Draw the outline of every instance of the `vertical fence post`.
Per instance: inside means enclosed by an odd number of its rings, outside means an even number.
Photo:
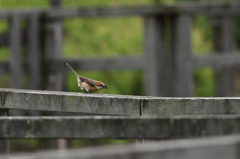
[[[229,15],[225,15],[222,17],[214,17],[213,22],[214,42],[214,49],[220,54],[227,54],[232,51],[234,50],[234,44],[235,46],[234,39],[234,31],[233,20],[231,16]],[[216,70],[215,68],[215,73],[216,85],[215,96],[232,96],[236,95],[235,84],[235,77],[236,70],[233,68],[217,68]]]
[[[47,49],[52,52],[47,52],[48,55],[47,55],[49,62],[54,61],[60,60],[62,57],[62,27],[61,20],[49,20],[47,26],[48,24],[48,27],[50,35],[48,35],[46,36],[50,39],[46,40],[51,43],[46,45],[50,48]],[[62,71],[58,71],[53,74],[50,74],[49,77],[49,86],[48,88],[52,90],[57,90],[59,91],[64,89],[64,75]],[[59,8],[61,5],[61,0],[50,0],[50,7],[54,9],[55,8]]]
[[[145,78],[144,84],[145,94],[151,96],[165,96],[164,85],[165,87],[164,81],[165,83],[165,62],[166,62],[165,58],[163,34],[163,17],[159,16],[145,16],[144,19],[144,46],[145,58],[146,64],[145,62],[144,78]]]
[[[44,76],[44,80],[47,80],[45,81],[44,81],[46,85],[46,89],[50,90],[54,90],[55,86],[54,84],[54,80],[56,80],[55,76],[52,74],[51,74],[49,66],[49,62],[53,61],[54,50],[53,43],[53,31],[51,23],[46,20],[44,22],[44,41],[45,57],[43,66]],[[57,147],[57,141],[55,140],[48,140],[48,147],[51,149],[56,149]]]
[[[35,12],[37,13],[33,13],[29,16],[28,23],[28,30],[27,28],[28,36],[28,59],[28,68],[27,66],[29,77],[29,88],[32,89],[40,89],[41,85],[41,78],[42,80],[41,73],[40,59],[39,42],[39,37],[40,39],[39,33],[40,29],[39,26],[40,21],[40,17],[39,13]]]
[[[61,20],[48,20],[46,23],[46,34],[45,45],[46,57],[48,61],[49,62],[53,61],[56,62],[56,61],[61,59],[62,57],[62,39],[63,41],[62,34],[62,27]],[[60,91],[64,89],[64,81],[65,83],[64,75],[62,71],[58,71],[53,73],[48,74],[48,89],[52,90],[56,90]],[[65,149],[67,148],[68,144],[67,140],[63,139],[58,139],[56,143],[56,140],[49,140],[49,146],[52,148]],[[61,0],[49,0],[50,4],[51,9],[58,8],[61,6]]]
[[[62,34],[62,25],[61,20],[56,20],[52,22],[51,21],[52,26],[53,36],[53,60],[58,60],[62,58],[62,45],[63,41]],[[65,81],[63,72],[61,71],[57,71],[59,72],[56,72],[53,78],[54,78],[55,87],[54,89],[60,91],[64,89],[64,81]],[[64,139],[58,139],[57,143],[58,145],[58,149],[66,149],[68,146],[68,141]],[[61,5],[61,0],[50,0],[51,8],[59,8]]]
[[[4,159],[9,159],[10,149],[9,139],[0,139],[0,155],[1,155],[5,156],[0,158]],[[7,116],[8,114],[8,110],[0,110],[0,116]],[[4,100],[3,98],[2,100]]]
[[[193,96],[193,82],[192,75],[191,54],[191,17],[188,15],[175,15],[171,17],[171,35],[172,33],[171,39],[172,59],[173,83],[173,96],[178,96],[176,97],[183,96],[181,97],[188,96]]]
[[[13,13],[10,18],[9,21],[10,26],[9,27],[9,37],[10,59],[10,87],[13,88],[21,88],[22,86],[22,76],[23,72],[21,56],[21,18],[19,14],[17,13]]]

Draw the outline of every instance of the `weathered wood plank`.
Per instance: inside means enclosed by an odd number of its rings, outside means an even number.
[[[32,153],[28,153],[19,155],[19,154],[12,155],[12,157],[16,158],[20,156],[25,156],[26,158],[29,156],[34,156],[34,159],[76,159],[74,158],[83,159],[113,159],[117,158],[126,159],[141,159],[145,158],[150,159],[171,159],[175,158],[182,159],[228,159],[239,159],[239,142],[240,144],[239,136],[229,136],[227,137],[217,137],[196,139],[180,140],[169,141],[159,142],[155,142],[149,143],[145,141],[144,146],[137,146],[134,144],[114,145],[108,146],[104,146],[92,148],[76,149],[61,151],[53,151]]]
[[[154,117],[117,117],[95,116],[90,116],[60,117],[62,116],[54,117],[0,117],[0,138],[39,138],[43,139],[66,138],[72,139],[76,138],[91,139],[112,138],[127,139],[139,139],[143,138],[148,139],[172,139],[200,137],[240,134],[240,116],[229,116],[224,116],[178,116],[156,118]]]
[[[145,61],[143,57],[142,56],[130,57],[122,57],[102,58],[90,58],[82,59],[56,60],[54,61],[50,60],[47,64],[48,67],[49,65],[49,70],[53,72],[61,70],[69,71],[66,66],[66,62],[73,66],[75,69],[88,70],[137,70],[143,70]],[[1,62],[0,65],[0,73],[8,73],[9,71],[9,63],[7,62]],[[26,63],[23,62],[23,71],[26,72],[28,68]]]
[[[14,109],[44,111],[59,111],[64,112],[87,113],[96,114],[129,115],[140,115],[140,102],[139,97],[127,96],[110,95],[98,94],[74,93],[66,92],[42,91],[38,91],[7,89],[0,89],[0,98],[2,101],[0,105],[0,109]]]
[[[171,13],[171,12],[175,13],[175,10],[164,10],[164,8],[153,6],[148,7],[144,6],[132,7],[127,7],[122,6],[118,7],[105,7],[85,8],[65,9],[63,9],[63,8],[45,11],[45,17],[51,19],[63,19],[67,18],[86,17],[91,17],[110,16],[141,16],[159,14],[164,12]]]
[[[51,66],[52,71],[61,70],[66,70],[66,62],[73,66],[75,69],[88,70],[121,70],[128,69],[139,70],[143,69],[145,61],[143,57],[141,56],[131,57],[133,56],[129,56],[127,57],[123,57],[95,58],[85,58],[74,60],[73,59],[67,60],[60,60],[49,62],[50,68]]]
[[[47,10],[45,13],[45,17],[47,18],[54,19],[64,19],[68,18],[85,17],[93,17],[116,16],[144,16],[149,15],[178,14],[180,13],[192,15],[196,14],[215,15],[223,15],[227,13],[232,14],[239,14],[240,10],[239,12],[240,4],[238,3],[231,4],[221,3],[216,4],[198,3],[184,3],[182,4],[160,5],[154,4],[156,5],[146,6],[132,6],[128,7],[124,6],[112,7],[104,7],[86,8],[64,9],[65,8],[51,10]]]
[[[171,28],[172,32],[170,33],[172,34],[171,41],[172,57],[173,73],[173,96],[183,96],[181,97],[188,96],[193,96],[193,82],[192,75],[191,54],[191,17],[187,15],[176,15],[178,16],[173,16],[171,19]]]
[[[93,94],[78,93],[66,92],[44,91],[23,90],[9,89],[0,89],[0,98],[1,100],[0,109],[10,109],[31,110],[48,111],[71,112],[81,113],[104,114],[127,115],[140,115],[140,111],[142,115],[203,115],[225,115],[240,114],[240,98],[231,98],[227,97],[223,98],[173,98],[133,96],[115,95]]]
[[[79,17],[88,17],[111,16],[136,16],[155,15],[184,13],[185,14],[195,14],[218,15],[224,15],[225,13],[232,14],[239,14],[240,3],[234,3],[230,4],[222,3],[211,4],[203,3],[185,3],[181,4],[162,5],[142,6],[132,6],[108,7],[82,8],[68,9],[64,8],[51,10],[44,10],[37,8],[32,9],[16,10],[0,10],[0,18],[3,19],[9,18],[13,14],[17,14],[23,17],[27,17],[33,13],[39,12],[44,14],[48,18],[61,19]]]
[[[124,57],[102,58],[91,58],[72,60],[74,59],[67,60],[63,60],[49,61],[48,64],[50,67],[51,71],[63,70],[66,69],[65,63],[67,62],[72,65],[73,65],[74,68],[84,70],[122,70],[127,69],[140,70],[144,69],[145,58],[141,57],[143,56],[139,56],[137,57]],[[196,55],[192,56],[192,64],[193,68],[211,67],[215,68],[228,67],[236,67],[240,66],[240,56],[238,52],[232,52],[226,55],[227,54],[220,54],[220,55],[215,52],[214,52],[203,55]],[[6,73],[9,71],[9,67],[8,63],[4,62],[0,63],[1,73]],[[26,63],[25,65],[24,63],[24,69],[26,72],[27,67]],[[91,64],[94,63],[94,65]]]
[[[236,52],[230,52],[227,54],[221,54],[214,52],[203,55],[196,55],[192,57],[192,64],[194,68],[207,67],[219,68],[226,67],[235,67],[240,66],[240,53]]]
[[[37,13],[35,13],[31,15],[28,20],[28,62],[28,67],[27,67],[29,75],[29,81],[28,81],[30,90],[31,89],[40,89],[41,83],[41,79],[42,79],[41,75],[40,58],[40,50],[39,46],[40,42],[39,43],[40,25],[40,15]]]
[[[141,98],[141,100],[142,104],[140,105],[142,106],[141,113],[143,116],[154,115],[166,116],[175,115],[229,115],[240,114],[240,98],[218,98],[214,97],[216,98],[151,98],[145,98],[147,99]]]
[[[107,7],[103,7],[81,8],[73,8],[69,9],[65,8],[57,8],[49,10],[45,10],[37,8],[32,9],[16,10],[4,10],[4,9],[0,11],[0,18],[3,19],[9,18],[13,14],[17,14],[23,17],[27,17],[33,13],[37,13],[36,12],[44,14],[45,18],[56,19],[74,18],[79,17],[89,17],[112,16],[144,16],[149,15],[178,14],[180,13],[192,15],[196,14],[215,15],[223,15],[227,13],[231,15],[235,15],[240,13],[239,9],[240,7],[240,3],[232,3],[228,4],[224,3],[215,3],[210,4],[206,3],[184,3],[180,4],[160,5],[155,4],[150,6],[129,6]]]
[[[52,60],[53,61],[62,59],[62,44],[63,46],[62,27],[61,20],[57,20],[49,22],[51,26],[53,39],[53,48],[52,57],[48,60]],[[50,89],[53,90],[62,91],[64,88],[65,77],[62,71],[63,70],[59,70],[49,76],[52,76],[49,81],[51,85],[52,85]],[[60,8],[61,1],[59,0],[51,0],[52,5],[51,9]]]
[[[6,19],[10,18],[13,14],[21,15],[20,16],[25,18],[26,17],[27,17],[32,14],[38,13],[42,13],[45,11],[42,9],[37,8],[31,9],[33,8],[29,9],[24,8],[24,9],[1,9],[0,12],[0,19]]]
[[[62,59],[62,54],[63,36],[62,25],[61,20],[57,20],[59,21],[54,21],[50,22],[52,33],[51,35],[53,40],[53,48],[52,57],[49,59],[51,60]],[[66,75],[65,77],[63,70],[59,70],[49,75],[51,77],[49,80],[49,84],[51,84],[51,87],[47,87],[49,88],[47,89],[60,91],[64,89],[65,85],[64,86],[65,80]],[[60,139],[56,140],[51,140],[49,141],[49,145],[51,149],[57,149],[55,148],[61,149],[65,149],[68,147],[67,140],[63,139]],[[61,8],[61,0],[49,0],[50,6],[51,9],[56,8]],[[56,148],[55,144],[58,145]]]
[[[10,17],[9,37],[10,59],[9,58],[10,70],[10,87],[15,88],[21,88],[22,86],[22,79],[23,71],[22,67],[21,42],[21,18],[18,14],[14,14]]]
[[[65,63],[67,62],[73,66],[74,68],[84,70],[123,70],[128,69],[139,70],[143,70],[144,68],[145,58],[141,57],[143,56],[139,56],[137,57],[124,57],[102,58],[91,58],[72,60],[74,59],[67,60],[63,60],[49,61],[48,64],[50,66],[50,70],[53,71],[62,70],[66,70],[66,66]],[[192,56],[192,67],[194,68],[211,67],[215,68],[230,67],[236,67],[240,66],[240,53],[236,52],[232,52],[226,55],[227,54],[220,54],[220,55],[215,52],[214,52],[203,55],[196,55]],[[6,62],[2,62],[0,65],[1,73],[7,73],[9,70],[9,64]],[[24,65],[24,71],[26,71],[27,67],[26,62]],[[94,65],[91,64],[94,63]]]
[[[152,96],[164,96],[165,77],[166,63],[165,53],[164,49],[163,30],[163,17],[149,16],[145,16],[144,19],[144,49],[145,55],[144,76],[144,89],[145,95]]]
[[[0,139],[0,155],[5,155],[3,159],[9,159],[10,149],[10,144],[8,139]],[[1,110],[0,108],[0,117],[3,116],[7,116],[8,114],[8,110]]]
[[[221,17],[214,17],[213,22],[214,42],[214,49],[220,54],[227,54],[229,57],[229,52],[232,52],[234,49],[234,43],[235,39],[234,34],[233,19],[230,14],[226,14],[226,15],[220,18]],[[216,68],[215,71],[216,86],[215,87],[215,96],[232,96],[236,95],[235,84],[235,77],[236,69],[232,68]]]

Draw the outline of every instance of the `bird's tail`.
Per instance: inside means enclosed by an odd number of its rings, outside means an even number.
[[[67,63],[66,64],[75,75],[77,78],[81,78],[80,77],[72,67]]]

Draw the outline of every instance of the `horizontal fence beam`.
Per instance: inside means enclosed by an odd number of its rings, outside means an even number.
[[[60,8],[48,9],[50,10],[36,8],[34,9],[30,9],[8,10],[0,10],[0,19],[5,19],[9,18],[13,14],[17,14],[22,17],[29,17],[33,13],[39,13],[43,14],[45,18],[56,19],[62,19],[80,17],[94,17],[117,16],[141,16],[152,15],[175,14],[193,14],[218,15],[222,15],[227,13],[230,14],[239,14],[240,12],[239,7],[240,9],[240,3],[232,3],[228,4],[222,3],[209,4],[205,3],[184,3],[180,4],[172,4],[168,5],[156,4],[148,6],[129,6],[107,7],[99,7],[67,9],[65,8]]]
[[[238,136],[229,136],[225,137],[217,137],[197,139],[179,140],[159,142],[148,143],[144,143],[144,146],[137,146],[134,144],[129,144],[109,146],[104,146],[100,147],[69,150],[59,151],[54,151],[31,153],[10,155],[15,158],[25,156],[26,158],[34,156],[34,159],[75,159],[76,157],[79,159],[115,159],[113,158],[130,159],[130,158],[139,159],[145,158],[152,159],[174,159],[172,158],[185,159],[201,158],[208,159],[237,159],[240,157],[238,152],[240,151],[239,146],[240,141]]]
[[[210,98],[184,98],[162,97],[129,96],[123,95],[90,94],[82,93],[65,92],[28,90],[14,89],[0,89],[0,109],[12,109],[25,110],[48,111],[67,112],[84,113],[97,114],[120,115],[143,115],[141,116],[156,115],[164,116],[173,115],[235,115],[240,114],[240,97],[226,97],[220,98],[216,97]]]
[[[4,89],[0,89],[0,97],[1,101],[0,105],[0,109],[16,109],[25,110],[48,111],[56,111],[65,112],[82,113],[101,114],[124,115],[140,115],[140,102],[139,97],[128,96],[108,95],[78,93],[46,91],[34,91],[26,90]]]
[[[126,70],[143,70],[143,69],[145,62],[143,57],[142,56],[130,57],[124,57],[94,58],[86,58],[74,60],[72,59],[66,60],[50,61],[46,64],[49,66],[50,71],[55,72],[64,70],[68,71],[70,70],[66,67],[66,63],[68,63],[77,70]],[[0,74],[7,73],[9,73],[9,63],[7,62],[1,62],[0,65]],[[23,62],[23,67],[25,72],[29,67],[26,62]]]
[[[100,139],[104,138],[131,139],[139,139],[143,138],[148,139],[173,139],[188,138],[210,136],[231,135],[236,134],[240,134],[240,116],[229,116],[185,116],[154,118],[156,117],[115,117],[97,116],[93,116],[57,117],[0,117],[0,138],[7,138],[11,139],[16,138],[29,138],[52,139],[59,138],[78,139],[76,138],[85,139]]]
[[[121,57],[101,58],[91,58],[72,60],[66,60],[49,62],[49,66],[50,66],[52,71],[68,69],[66,66],[66,62],[73,66],[75,69],[86,70],[121,70],[128,69],[139,70],[143,69],[144,65],[145,62],[143,57],[142,56],[130,57],[132,56],[128,57]]]
[[[154,98],[148,97],[150,98],[141,98],[141,114],[144,116],[159,115],[163,116],[168,115],[166,116],[173,115],[228,115],[240,114],[240,98],[232,98],[228,97],[220,98],[216,97],[210,98],[161,98]]]
[[[227,13],[230,14],[239,14],[240,12],[239,7],[240,9],[240,3],[228,4],[217,4],[195,3],[186,3],[184,4],[179,4],[173,5],[175,4],[167,5],[160,5],[156,4],[149,6],[131,6],[109,7],[104,7],[86,8],[64,9],[64,8],[48,10],[46,11],[44,16],[47,18],[54,19],[62,19],[80,17],[95,17],[118,16],[142,16],[153,15],[176,14],[194,14],[217,15],[222,15]]]
[[[28,9],[24,8],[25,9],[1,9],[0,12],[0,19],[7,19],[11,17],[12,15],[16,14],[20,16],[22,17],[20,18],[25,18],[26,16],[26,18],[32,15],[33,14],[37,14],[35,13],[41,14],[45,12],[45,10],[43,9],[36,8],[32,9]]]
[[[197,68],[202,67],[211,67],[216,68],[229,67],[233,67],[240,66],[240,53],[231,53],[227,54],[213,53],[208,53],[210,54],[202,55],[197,55],[193,56],[192,63],[193,67]]]
[[[49,65],[51,71],[67,70],[66,67],[66,62],[72,65],[75,69],[86,70],[125,70],[129,69],[136,70],[144,70],[145,60],[143,56],[129,56],[127,57],[118,57],[96,58],[86,58],[74,60],[72,59],[67,60],[49,61],[48,63],[48,67]],[[231,67],[235,67],[240,66],[240,53],[222,54],[212,53],[208,53],[210,54],[202,55],[196,55],[192,56],[192,65],[194,68],[211,67],[216,68]],[[9,63],[7,62],[1,62],[0,65],[0,73],[8,73],[9,71]],[[24,70],[26,71],[27,67],[28,67],[26,63],[22,63],[24,64]]]

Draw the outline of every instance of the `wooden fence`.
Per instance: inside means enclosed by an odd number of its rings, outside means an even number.
[[[230,4],[202,4],[195,3],[193,4],[164,5],[123,7],[77,8],[79,9],[54,8],[49,10],[19,10],[15,11],[3,10],[0,11],[0,19],[7,19],[9,22],[9,27],[8,34],[1,34],[0,46],[8,45],[10,49],[10,57],[8,62],[4,62],[0,64],[0,73],[4,73],[9,72],[11,77],[10,87],[15,88],[23,88],[22,76],[24,72],[28,72],[29,86],[30,89],[41,89],[44,81],[48,78],[48,89],[55,90],[63,90],[64,78],[63,72],[66,71],[65,62],[68,62],[76,68],[80,70],[103,70],[136,69],[144,71],[144,85],[145,95],[164,96],[193,96],[193,72],[194,68],[211,67],[215,68],[216,90],[216,96],[235,96],[234,74],[234,70],[240,66],[240,54],[234,50],[234,31],[233,18],[240,13],[240,6],[238,3]],[[142,55],[135,57],[76,59],[69,60],[63,59],[61,55],[62,49],[62,28],[61,23],[64,19],[75,18],[100,18],[112,16],[140,16],[143,20],[144,50]],[[191,26],[192,18],[198,15],[204,15],[210,18],[212,22],[214,33],[214,52],[206,55],[193,55],[191,48]],[[23,45],[28,47],[28,57],[26,61],[22,60],[21,49]],[[28,21],[27,30],[23,31],[20,24],[22,20]],[[169,42],[169,48],[165,46]],[[45,52],[45,56],[42,56],[42,52]]]
[[[97,94],[92,94],[65,92],[25,90],[13,89],[0,89],[0,110],[2,117],[0,117],[0,150],[1,154],[9,153],[9,144],[8,139],[24,138],[27,139],[57,139],[61,138],[70,139],[129,139],[181,139],[201,137],[209,137],[227,135],[238,135],[240,132],[240,113],[239,108],[240,102],[240,98],[196,98],[190,97],[186,98],[134,96]],[[76,113],[75,116],[55,116],[43,117],[38,116],[32,117],[23,116],[21,117],[7,116],[9,110],[31,110],[57,112],[72,113]],[[238,140],[232,143],[232,139],[222,143],[228,143],[234,147],[229,147],[231,155],[235,148]],[[216,151],[219,147],[215,145],[208,145],[206,142],[206,147],[200,150],[205,151],[208,146],[212,148]],[[76,116],[81,113],[92,115],[102,115],[100,116]],[[155,153],[162,153],[158,149]]]
[[[74,158],[83,159],[114,159],[118,158],[125,159],[144,159],[157,159],[161,158],[166,159],[172,159],[176,158],[181,159],[227,159],[239,159],[239,136],[232,136],[230,137],[220,137],[208,138],[174,141],[157,142],[151,143],[146,143],[142,146],[138,146],[131,144],[128,145],[112,146],[93,148],[78,149],[74,150],[62,151],[40,152],[36,153],[20,154],[30,159],[76,159]],[[14,156],[19,157],[19,154]]]
[[[10,50],[9,61],[0,63],[0,73],[10,73],[10,87],[15,88],[23,88],[22,76],[27,72],[29,83],[29,89],[42,89],[43,82],[48,79],[48,89],[57,90],[62,90],[64,83],[65,62],[68,62],[76,68],[82,70],[105,70],[136,69],[144,71],[145,87],[145,94],[157,96],[174,96],[169,98],[165,97],[129,96],[88,94],[60,92],[6,89],[0,89],[0,115],[5,117],[0,117],[0,154],[9,154],[9,139],[20,138],[42,138],[46,139],[69,138],[83,138],[94,139],[99,138],[144,139],[176,139],[222,135],[240,134],[239,122],[240,118],[239,113],[240,98],[172,98],[176,96],[193,96],[193,85],[192,74],[194,68],[211,67],[215,69],[217,82],[216,91],[216,96],[234,96],[234,70],[240,66],[240,54],[234,50],[234,32],[233,17],[240,14],[240,4],[182,4],[178,5],[164,5],[125,7],[81,8],[76,9],[54,8],[50,10],[0,10],[0,19],[8,20],[9,26],[8,34],[0,34],[0,46],[8,46]],[[111,16],[139,16],[143,18],[144,50],[141,56],[134,57],[79,59],[66,60],[61,57],[62,47],[62,31],[61,20],[72,18],[101,18]],[[214,30],[214,53],[198,56],[192,54],[191,47],[191,27],[192,17],[199,15],[203,14],[212,19]],[[8,117],[8,110],[31,110],[96,115],[102,116],[44,117]],[[207,145],[201,149],[196,149],[197,152],[207,152],[210,148],[214,149],[213,153],[227,147],[228,153],[232,158],[236,158],[239,153],[235,154],[237,150],[239,142],[231,139],[223,140],[228,146]],[[23,59],[21,49],[27,46],[27,59]],[[27,29],[23,31],[21,24],[22,20],[27,22]],[[185,157],[191,152],[178,148],[187,153]],[[165,44],[169,42],[169,49]],[[157,150],[156,154],[163,152]],[[171,150],[177,155],[177,151]]]

